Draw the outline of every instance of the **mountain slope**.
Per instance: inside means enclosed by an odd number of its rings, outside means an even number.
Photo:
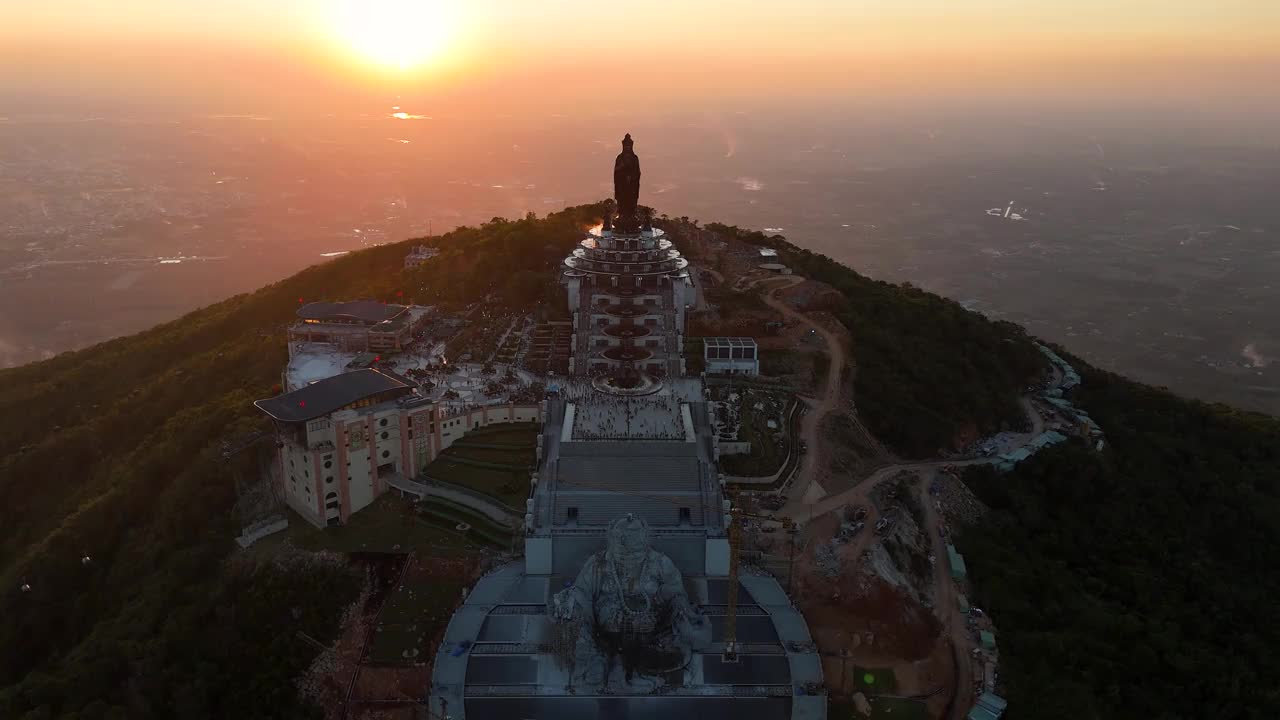
[[[554,270],[601,208],[584,205],[541,219],[500,220],[433,238],[441,256],[409,273],[401,268],[411,242],[372,248],[312,268],[256,292],[235,297],[148,331],[0,374],[0,486],[9,508],[0,548],[0,718],[311,717],[316,713],[294,693],[292,681],[314,654],[296,632],[326,640],[361,581],[345,564],[298,554],[264,562],[233,552],[235,474],[253,474],[261,460],[250,451],[224,461],[219,444],[263,426],[250,401],[273,394],[286,354],[284,330],[300,301],[361,297],[459,306],[479,301],[552,313],[564,303]],[[1220,701],[1227,712],[1199,716],[1250,717],[1241,708],[1274,704],[1274,630],[1251,635],[1251,626],[1268,621],[1262,602],[1279,590],[1265,572],[1276,560],[1277,433],[1274,420],[1197,405],[1078,364],[1086,378],[1079,401],[1105,426],[1114,447],[1101,458],[1080,448],[1056,450],[1019,469],[1012,484],[972,479],[995,509],[993,521],[962,536],[983,602],[996,612],[1012,696],[1024,717],[1056,717],[1057,708],[1082,707],[1088,717],[1184,716],[1168,684],[1139,698],[1143,672],[1163,672],[1195,689],[1198,710]],[[929,455],[965,436],[1017,423],[1016,397],[1044,364],[1019,327],[989,321],[935,295],[871,280],[782,240],[723,226],[710,226],[747,242],[774,245],[797,271],[833,285],[844,297],[834,313],[851,331],[859,413],[878,435],[904,455]],[[1163,637],[1130,668],[1123,667],[1124,652],[1147,635]],[[1243,648],[1241,662],[1212,664],[1233,642]],[[1063,700],[1038,711],[1038,693]],[[1042,609],[1066,610],[1045,627]],[[1200,618],[1200,630],[1176,631]]]
[[[1280,625],[1274,614],[1280,592],[1280,420],[1189,400],[1098,371],[1072,358],[1084,381],[1074,398],[1106,431],[1110,447],[1099,455],[1077,442],[1042,452],[1004,476],[985,469],[971,471],[965,480],[992,509],[980,525],[963,531],[957,543],[966,556],[978,603],[988,608],[1000,631],[1001,671],[1018,719],[1269,718],[1279,717]]]
[[[0,485],[9,509],[0,548],[0,708],[2,717],[49,716],[86,708],[86,718],[114,711],[128,717],[170,716],[180,706],[184,717],[249,717],[232,709],[271,688],[272,716],[306,715],[287,682],[310,657],[305,644],[272,634],[282,608],[305,607],[308,611],[287,626],[324,638],[357,585],[344,569],[325,566],[289,571],[228,560],[234,545],[234,475],[254,473],[261,459],[246,451],[229,464],[220,457],[220,443],[263,426],[251,400],[271,395],[286,357],[284,330],[300,301],[362,297],[421,302],[476,299],[492,288],[494,302],[530,306],[554,290],[552,270],[599,211],[586,205],[539,220],[495,221],[437,238],[442,256],[413,273],[401,272],[410,242],[371,248],[312,268],[251,294],[237,296],[151,330],[0,374]]]
[[[755,246],[774,247],[782,261],[799,274],[825,283],[839,291],[843,299],[832,311],[850,333],[855,374],[854,395],[860,417],[880,440],[907,457],[929,457],[1005,429],[1024,429],[1025,417],[1017,402],[1026,384],[1038,381],[1048,367],[1021,327],[1007,322],[993,322],[951,300],[912,287],[872,280],[828,258],[787,243],[783,238],[712,223],[707,229]]]

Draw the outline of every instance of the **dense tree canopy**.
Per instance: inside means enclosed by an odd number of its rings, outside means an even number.
[[[306,269],[289,279],[211,306],[142,333],[0,373],[0,492],[6,497],[5,529],[0,539],[0,717],[147,717],[296,717],[308,715],[289,683],[312,654],[294,630],[325,638],[358,584],[337,568],[260,566],[233,558],[235,474],[253,473],[259,463],[252,450],[226,462],[218,445],[263,426],[252,400],[271,395],[287,356],[284,332],[300,302],[368,297],[391,302],[471,302],[491,293],[495,303],[526,307],[553,296],[555,267],[601,210],[585,205],[540,219],[500,220],[427,240],[443,249],[440,257],[407,274],[402,262],[413,241],[375,247]]]
[[[0,718],[309,717],[315,713],[295,693],[291,681],[314,654],[296,633],[328,638],[360,581],[341,564],[260,562],[233,553],[235,475],[254,472],[253,451],[225,460],[218,445],[263,425],[250,401],[271,395],[287,356],[283,332],[301,301],[359,298],[463,305],[483,299],[511,307],[562,306],[554,270],[601,208],[583,205],[545,218],[494,221],[428,240],[442,250],[440,257],[408,273],[401,268],[411,241],[357,252],[139,334],[0,373],[0,487],[7,509],[0,553]],[[1005,477],[977,473],[967,479],[993,510],[985,523],[962,534],[978,597],[997,617],[1011,718],[1268,718],[1277,716],[1280,626],[1268,611],[1280,593],[1280,470],[1280,432],[1276,420],[1187,401],[1080,366],[1085,379],[1076,399],[1105,427],[1111,446],[1100,455],[1078,444],[1047,451]],[[1043,368],[1042,360],[1018,327],[988,321],[930,293],[869,280],[827,259],[772,238],[716,226],[754,243],[775,245],[798,271],[834,286],[845,298],[835,312],[853,336],[858,411],[879,436],[905,454],[927,455],[966,434],[984,433],[1018,422],[1017,395]]]
[[[992,509],[979,526],[964,530],[958,545],[966,555],[977,602],[988,609],[999,628],[1002,676],[1008,687],[1011,720],[1174,718],[1280,718],[1280,625],[1275,616],[1280,578],[1280,420],[1196,402],[1085,367],[1082,361],[1072,360],[1084,377],[1076,399],[1104,428],[1110,446],[1100,454],[1079,442],[1044,451],[1004,476],[988,469],[972,470],[965,480]]]
[[[441,255],[408,274],[407,281],[419,302],[467,304],[487,297],[498,306],[523,309],[564,305],[564,288],[557,283],[562,261],[581,238],[583,226],[595,222],[604,210],[600,204],[574,208],[539,219],[530,214],[523,219],[514,221],[496,218],[476,228],[460,228],[432,242],[441,249]]]
[[[844,298],[833,311],[852,336],[851,354],[855,368],[855,399],[861,418],[882,441],[906,456],[928,456],[1001,429],[1024,427],[1025,418],[1017,403],[1027,384],[1039,380],[1047,365],[1020,327],[1006,322],[994,322],[949,300],[913,287],[871,280],[825,256],[795,247],[781,238],[712,223],[705,228],[751,244],[774,247],[794,271],[834,287]]]

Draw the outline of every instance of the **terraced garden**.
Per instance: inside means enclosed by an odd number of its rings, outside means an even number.
[[[791,427],[791,410],[795,400],[782,393],[745,389],[735,391],[739,396],[738,411],[741,422],[739,439],[751,442],[751,453],[737,455],[726,455],[721,458],[721,467],[728,475],[747,476],[766,476],[777,472],[788,458],[789,433],[797,429]],[[772,420],[778,425],[774,428],[769,428],[767,423]],[[723,388],[718,389],[724,392],[729,392]]]
[[[500,525],[489,518],[469,508],[441,497],[431,497],[417,506],[422,522],[438,527],[442,530],[454,532],[476,545],[506,550],[511,548],[513,528]],[[464,530],[457,529],[465,525]]]
[[[424,473],[427,477],[461,486],[490,496],[508,506],[520,510],[529,491],[529,478],[536,461],[535,445],[538,429],[536,424],[522,423],[480,429],[471,432],[457,441],[425,468]]]

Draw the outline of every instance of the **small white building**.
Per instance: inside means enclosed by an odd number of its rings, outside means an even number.
[[[405,257],[404,267],[407,269],[415,267],[437,256],[440,252],[439,248],[429,247],[425,245],[418,245]]]
[[[744,337],[705,337],[704,342],[705,371],[710,374],[736,374],[759,375],[758,343],[752,338]]]

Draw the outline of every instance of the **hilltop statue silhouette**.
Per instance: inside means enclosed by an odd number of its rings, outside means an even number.
[[[633,150],[634,142],[628,132],[622,140],[623,151],[615,159],[614,177],[615,195],[618,211],[617,229],[621,232],[636,232],[639,228],[637,212],[641,171],[638,157]]]

